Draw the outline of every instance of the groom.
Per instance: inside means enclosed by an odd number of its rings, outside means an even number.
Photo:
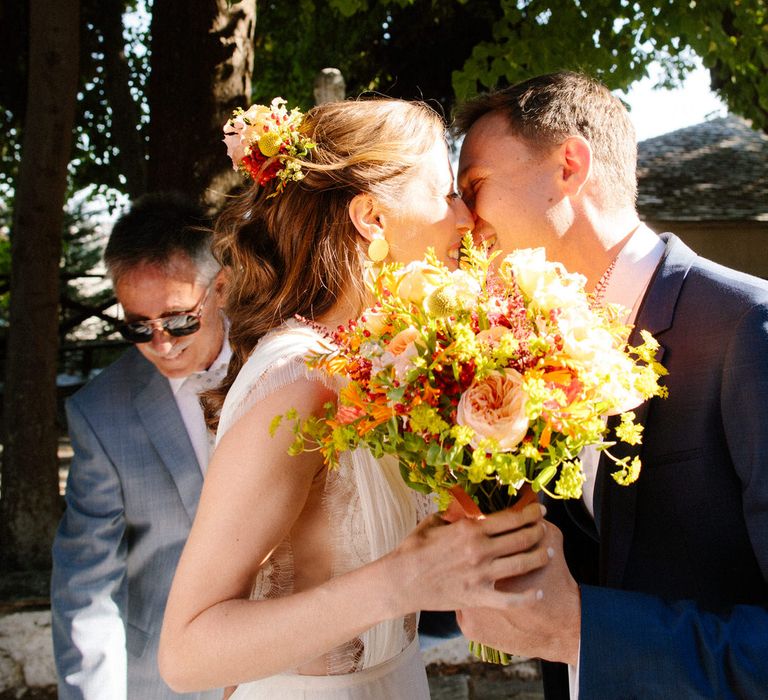
[[[546,247],[547,256],[586,276],[589,286],[606,285],[604,300],[621,304],[637,329],[648,329],[660,341],[669,397],[650,401],[635,410],[644,430],[643,444],[636,449],[644,465],[637,483],[621,488],[611,479],[612,463],[594,453],[581,453],[587,477],[582,501],[547,501],[548,519],[560,528],[547,527],[556,558],[546,569],[510,584],[542,589],[543,600],[502,615],[478,609],[460,611],[460,623],[466,636],[510,652],[566,664],[545,664],[546,698],[579,697],[583,700],[613,698],[768,698],[768,283],[701,259],[670,232],[658,236],[640,222],[636,210],[636,140],[625,107],[605,87],[584,76],[566,72],[540,76],[468,103],[456,120],[464,136],[457,182],[475,218],[474,236],[507,251],[521,247]],[[557,565],[563,551],[570,570]]]

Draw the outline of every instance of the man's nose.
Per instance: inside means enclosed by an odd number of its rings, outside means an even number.
[[[152,328],[152,337],[150,344],[155,351],[160,354],[168,352],[173,346],[173,339],[162,326],[158,324]]]
[[[473,229],[475,222],[473,214],[461,198],[455,200],[457,209],[456,214],[456,227],[462,236]]]

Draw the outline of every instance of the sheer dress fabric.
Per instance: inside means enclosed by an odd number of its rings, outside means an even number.
[[[332,554],[332,576],[338,576],[389,553],[433,508],[430,500],[407,487],[403,482],[395,459],[376,460],[365,448],[342,454],[339,468],[327,473],[322,502],[328,521],[328,540]],[[233,696],[233,700],[279,699],[292,700],[357,700],[388,698],[427,700],[430,696],[416,636],[416,615],[384,621],[324,655],[325,676],[316,676],[289,672],[241,685]],[[329,340],[309,325],[296,321],[290,321],[262,338],[241,370],[227,396],[222,410],[217,440],[255,404],[299,379],[311,379],[335,390],[328,377],[307,367],[305,360],[309,353],[329,347]],[[279,545],[260,569],[252,589],[251,599],[267,599],[286,596],[293,592],[294,564],[290,538]]]

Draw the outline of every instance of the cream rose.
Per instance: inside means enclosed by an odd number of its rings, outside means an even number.
[[[518,445],[527,433],[529,424],[526,412],[526,396],[522,388],[523,376],[512,368],[501,371],[492,373],[481,380],[474,382],[462,395],[458,404],[456,422],[471,428],[476,432],[470,444],[476,447],[479,441],[484,438],[495,438],[503,451],[510,451]]]
[[[563,339],[563,349],[569,356],[578,361],[584,362],[597,361],[604,362],[601,357],[613,354],[615,350],[613,337],[603,328],[598,326],[598,320],[589,308],[585,306],[576,306],[564,309],[557,319],[557,324]]]
[[[361,326],[372,334],[376,336],[380,335],[386,326],[388,318],[385,314],[377,311],[365,311],[360,320]]]
[[[238,117],[244,122],[244,136],[250,142],[257,141],[266,131],[275,127],[276,123],[271,117],[272,109],[264,105],[252,105],[246,112]]]
[[[400,274],[397,289],[397,294],[406,301],[418,304],[422,304],[427,296],[440,287],[444,285],[446,280],[439,269],[420,261],[414,261],[407,265]]]
[[[519,249],[506,256],[502,262],[501,269],[513,275],[522,292],[544,311],[572,306],[581,302],[581,293],[587,281],[581,274],[570,273],[559,263],[547,261],[544,247],[533,249]]]
[[[455,270],[451,272],[452,286],[455,290],[456,295],[459,302],[463,307],[474,306],[482,290],[480,283],[473,277],[463,270]]]

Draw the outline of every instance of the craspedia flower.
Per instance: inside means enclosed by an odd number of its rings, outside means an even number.
[[[259,150],[265,157],[269,158],[278,154],[280,150],[282,142],[282,137],[278,132],[272,131],[268,131],[259,138],[258,145]]]
[[[426,308],[428,312],[438,318],[449,316],[457,309],[457,299],[455,294],[449,289],[444,287],[436,290],[427,297],[426,304]]]

